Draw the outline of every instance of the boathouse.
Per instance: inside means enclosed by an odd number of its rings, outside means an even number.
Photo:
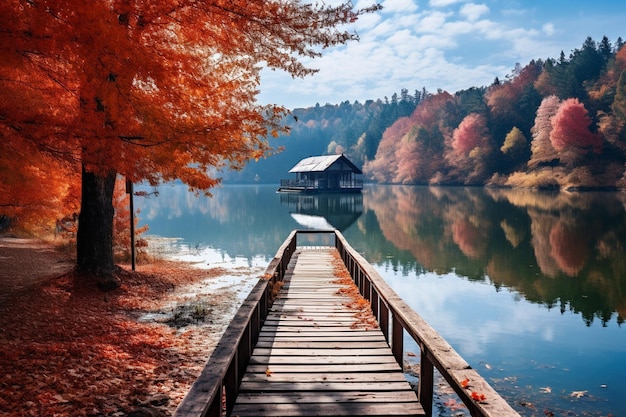
[[[288,171],[295,174],[295,179],[283,179],[278,190],[280,192],[323,193],[340,193],[361,192],[363,186],[363,182],[361,177],[362,171],[347,158],[343,154],[339,155],[314,156],[303,159]]]

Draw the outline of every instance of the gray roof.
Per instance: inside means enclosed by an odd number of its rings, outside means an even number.
[[[308,157],[302,160],[291,169],[288,173],[307,172],[322,172],[326,170],[338,161],[345,163],[350,170],[358,174],[363,172],[351,162],[342,154],[340,155],[332,155]]]

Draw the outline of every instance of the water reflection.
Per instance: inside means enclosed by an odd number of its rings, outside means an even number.
[[[138,202],[142,220],[149,225],[151,233],[168,237],[182,237],[190,247],[213,246],[234,257],[241,256],[251,259],[258,256],[271,257],[291,230],[298,228],[336,228],[343,232],[351,243],[372,263],[386,265],[404,274],[430,272],[441,275],[453,272],[472,281],[482,282],[486,280],[497,289],[504,287],[511,288],[533,303],[580,313],[587,325],[599,319],[604,325],[614,317],[620,325],[626,316],[626,259],[623,255],[626,244],[626,199],[623,193],[555,193],[524,190],[398,186],[367,186],[362,195],[318,195],[276,194],[273,186],[230,186],[214,190],[212,198],[194,196],[182,185],[160,187],[158,198]]]
[[[280,193],[280,200],[281,204],[289,208],[291,216],[300,225],[305,228],[326,230],[333,229],[344,231],[356,221],[361,215],[363,211],[363,194],[324,194],[310,195],[290,193]]]
[[[596,317],[605,325],[616,313],[616,321],[621,324],[626,316],[626,285],[624,251],[626,243],[626,219],[624,211],[624,195],[617,193],[543,193],[526,190],[515,190],[467,188],[397,187],[368,187],[364,202],[365,210],[374,212],[382,235],[396,247],[407,252],[427,270],[441,274],[453,271],[472,280],[484,280],[486,276],[497,289],[505,285],[521,293],[530,301],[579,313],[589,325]],[[400,255],[396,261],[402,265],[404,257]],[[409,259],[409,271],[414,262]]]

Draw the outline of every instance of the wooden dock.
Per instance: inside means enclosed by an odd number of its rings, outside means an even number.
[[[354,249],[338,231],[294,230],[280,247],[265,272],[236,313],[201,373],[175,412],[173,417],[316,416],[433,416],[434,372],[438,371],[472,417],[521,417],[518,413],[430,326],[389,286],[373,267]],[[410,337],[420,347],[417,396],[408,384],[402,371],[405,337]],[[335,241],[322,247],[310,247],[313,233]]]
[[[294,253],[284,279],[284,283],[261,329],[259,337],[240,385],[231,416],[421,416],[425,415],[415,393],[406,380],[370,310],[369,303],[362,299],[336,249],[326,248],[301,248]]]

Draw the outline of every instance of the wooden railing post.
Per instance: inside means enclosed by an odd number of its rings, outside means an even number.
[[[403,368],[403,327],[398,319],[396,314],[392,314],[392,327],[391,332],[392,336],[392,340],[391,344],[392,352],[398,364]]]
[[[389,335],[389,309],[386,303],[381,299],[380,304],[379,302],[380,310],[379,321],[379,325],[388,344],[389,344],[390,340]]]
[[[428,417],[432,415],[433,398],[434,388],[434,366],[422,348],[420,358],[420,367],[418,391],[418,398],[423,407]]]

